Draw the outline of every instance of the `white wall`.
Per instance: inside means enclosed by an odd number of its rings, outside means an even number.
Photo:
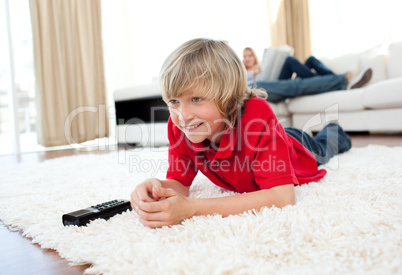
[[[360,52],[376,46],[382,46],[385,50],[389,42],[402,40],[402,18],[401,14],[402,10],[402,0],[309,0],[312,50],[313,55],[329,57],[330,58],[353,52]]]

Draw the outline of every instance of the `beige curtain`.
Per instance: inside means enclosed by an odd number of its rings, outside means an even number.
[[[294,56],[302,62],[311,55],[310,28],[308,4],[308,0],[267,0],[270,24],[271,44],[275,47],[286,45],[292,46],[295,50]]]
[[[38,142],[44,146],[55,146],[82,142],[108,136],[108,122],[107,118],[103,59],[101,35],[101,5],[100,0],[30,0],[30,5],[33,34],[34,62],[36,82],[37,126]]]

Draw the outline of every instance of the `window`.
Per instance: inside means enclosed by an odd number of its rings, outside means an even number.
[[[40,148],[36,141],[35,126],[36,111],[35,104],[34,74],[33,67],[32,36],[29,7],[29,1],[23,0],[12,0],[14,1],[2,0],[0,7],[0,37],[4,38],[0,46],[0,154],[9,154],[20,151],[25,152],[39,149]]]

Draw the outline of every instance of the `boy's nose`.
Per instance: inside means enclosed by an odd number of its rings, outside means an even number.
[[[193,112],[189,106],[182,105],[180,109],[180,119],[185,122],[189,122],[190,121],[194,118],[194,114]]]

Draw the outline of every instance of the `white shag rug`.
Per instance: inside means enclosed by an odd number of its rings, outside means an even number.
[[[126,212],[107,221],[97,220],[84,227],[64,227],[61,220],[62,214],[117,198],[128,199],[136,184],[149,177],[164,177],[167,166],[167,149],[142,149],[138,151],[65,157],[34,164],[22,164],[0,168],[0,220],[13,229],[20,230],[43,248],[54,249],[72,264],[92,264],[85,273],[94,274],[324,274],[402,274],[402,147],[369,146],[364,148],[356,148],[331,160],[326,167],[328,175],[320,181],[296,187],[296,205],[283,208],[266,208],[257,213],[253,211],[224,218],[218,215],[196,217],[186,220],[180,225],[158,229],[146,228],[139,222],[134,212]],[[217,197],[234,194],[214,186],[204,176],[198,175],[191,190],[191,197]]]

